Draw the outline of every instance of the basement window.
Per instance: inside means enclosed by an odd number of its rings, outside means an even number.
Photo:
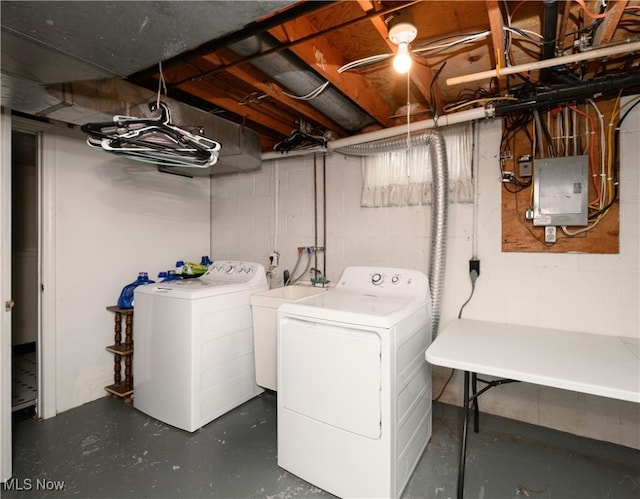
[[[433,187],[431,159],[428,146],[423,145],[364,157],[362,170],[363,184],[361,202],[361,207],[415,206],[431,204]],[[473,146],[473,124],[464,124],[440,129],[445,139],[449,178],[449,201],[457,203],[471,203],[473,199],[472,164]]]

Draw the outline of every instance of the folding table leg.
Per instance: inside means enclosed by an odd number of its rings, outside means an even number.
[[[468,427],[469,405],[469,372],[465,370],[464,375],[463,418],[463,425],[461,439],[461,444],[458,475],[457,490],[457,499],[463,499],[464,491],[464,476],[465,472],[466,450]]]
[[[479,432],[479,410],[478,399],[479,397],[477,391],[477,373],[473,372],[471,376],[472,392],[473,401],[472,403],[474,414],[474,432],[477,433]]]

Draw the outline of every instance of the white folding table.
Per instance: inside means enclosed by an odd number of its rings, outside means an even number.
[[[488,389],[501,384],[520,381],[640,403],[640,348],[638,339],[490,322],[465,319],[455,319],[444,328],[426,351],[426,360],[432,364],[464,371],[464,412],[457,489],[457,498],[462,499],[464,490],[464,477],[469,408],[471,402],[474,410],[474,431],[478,432],[479,420],[478,397]],[[502,379],[489,381],[478,379],[477,374],[495,376]],[[477,381],[487,384],[481,390],[477,390]],[[470,383],[472,395],[469,396]]]

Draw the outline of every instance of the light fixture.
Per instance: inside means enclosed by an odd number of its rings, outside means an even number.
[[[398,45],[397,53],[393,61],[394,69],[399,73],[404,73],[408,72],[411,66],[412,62],[411,56],[409,52],[409,43],[413,41],[417,35],[417,29],[413,23],[399,16],[396,23],[392,22],[396,19],[392,19],[390,23],[391,24],[388,35],[390,40],[394,43]]]

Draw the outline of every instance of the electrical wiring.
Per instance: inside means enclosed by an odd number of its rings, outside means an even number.
[[[330,83],[331,82],[327,81],[321,85],[307,94],[303,96],[297,96],[283,91],[282,93],[286,96],[293,99],[300,100],[311,100],[319,95],[325,90]]]
[[[542,47],[543,43],[528,35],[533,35],[543,41],[543,37],[541,34],[528,30],[523,29],[515,28],[511,26],[504,26],[502,30],[517,34],[528,40],[533,42]]]
[[[635,97],[622,106],[612,114],[611,122],[613,123],[616,115],[621,113],[623,109],[629,107],[621,117],[616,127],[611,127],[610,130],[613,129],[613,137],[609,144],[609,148],[613,150],[613,160],[611,166],[611,170],[608,174],[611,178],[610,184],[612,191],[612,193],[608,203],[603,209],[595,213],[596,216],[607,211],[618,198],[618,173],[617,168],[619,164],[619,139],[618,141],[620,127],[629,113],[638,105],[640,105],[640,97]]]
[[[561,226],[561,231],[568,236],[575,236],[586,232],[591,230],[597,226],[600,221],[601,219],[602,221],[603,216],[599,216],[592,224],[580,229],[578,229],[574,231],[569,231],[566,226]]]
[[[593,99],[588,99],[587,102],[595,111],[598,118],[600,137],[600,151],[601,159],[600,182],[601,196],[597,208],[601,209],[604,205],[604,197],[607,186],[606,185],[606,150],[606,136],[604,122],[604,115],[599,108]]]
[[[487,103],[499,101],[514,101],[518,99],[511,96],[504,96],[502,97],[493,97],[479,98],[466,101],[459,103],[452,103],[446,106],[444,106],[443,111],[446,112],[452,112],[473,105],[481,103],[485,104]]]
[[[581,34],[588,31],[594,31],[602,24],[603,20],[601,19],[597,19],[592,23],[581,28],[579,28],[571,32],[566,33],[563,38],[567,38],[569,37],[577,34]]]
[[[622,106],[619,111],[621,113],[623,109],[629,107],[621,117],[617,125],[614,130],[614,137],[613,141],[614,147],[614,167],[617,167],[619,163],[619,140],[618,140],[620,128],[622,124],[631,111],[637,106],[640,105],[640,96],[639,96],[632,99]],[[618,173],[614,170],[613,177],[614,175],[614,188],[617,184],[618,178],[617,179]]]
[[[533,139],[528,129],[528,125],[531,121],[532,117],[531,110],[520,112],[503,116],[503,128],[504,132],[501,141],[500,149],[501,153],[501,158],[513,158],[512,151],[514,150],[511,144],[518,133],[523,133],[533,148]],[[525,189],[531,185],[531,177],[524,181],[521,180],[515,175],[510,182],[503,182],[502,185],[505,190],[510,193],[515,194]],[[504,178],[506,173],[503,168],[503,161],[501,159],[500,168],[501,178]]]
[[[471,285],[472,285],[470,294],[466,301],[464,302],[459,310],[458,316],[456,317],[460,318],[462,317],[462,313],[467,304],[470,302],[473,296],[475,289],[475,284],[478,276],[477,272],[474,270],[470,272],[471,280]]]
[[[587,225],[583,227],[558,226],[559,233],[564,235],[566,241],[573,237],[584,236],[599,225],[609,213],[616,213],[611,210],[619,195],[618,174],[618,146],[616,121],[626,110],[640,105],[640,96],[620,106],[621,90],[611,112],[609,123],[605,123],[605,116],[594,99],[585,98],[581,103],[571,100],[544,111],[540,110],[540,115],[534,110],[513,112],[503,116],[503,134],[500,147],[500,165],[503,189],[515,195],[517,218],[535,239],[545,245],[554,244],[542,240],[539,233],[527,219],[521,217],[517,193],[532,186],[533,175],[524,181],[514,172],[504,170],[515,170],[516,160],[514,156],[521,157],[522,152],[517,153],[512,143],[518,134],[524,134],[530,140],[533,160],[547,156],[570,156],[587,155],[589,167],[589,199],[587,203]],[[527,1],[521,0],[510,13],[509,4],[505,2],[504,16],[505,54],[508,66],[513,62],[512,48],[517,44],[517,36],[540,46],[543,39],[538,33],[523,30],[511,25],[515,14]],[[584,2],[578,2],[583,10],[593,21],[555,39],[553,43],[571,37],[585,49],[584,45],[592,43],[593,36],[607,15],[594,13],[588,10]],[[512,87],[514,78],[506,78],[506,95],[515,96],[519,99],[534,98],[540,88],[540,82],[533,82],[528,75],[517,74],[525,81],[521,87]],[[574,79],[577,83],[587,80],[584,64],[570,68],[554,68],[560,82],[570,85]],[[459,100],[444,109],[449,112],[468,105],[479,104],[485,96],[463,99],[469,95],[459,94]],[[533,206],[533,188],[528,193],[529,207]],[[635,15],[639,8],[635,6],[630,10]],[[522,148],[519,139],[516,147]]]
[[[629,112],[638,105],[640,105],[640,96],[633,98],[623,105],[619,105],[621,93],[616,101],[616,106],[612,112],[609,125],[608,144],[607,179],[608,191],[608,203],[600,210],[592,215],[597,216],[605,213],[614,204],[618,197],[618,174],[617,170],[618,162],[618,139],[620,127]],[[617,126],[614,126],[615,119],[628,107],[629,108],[619,120]]]
[[[414,55],[418,54],[419,57],[426,57],[421,55],[424,52],[428,52],[433,51],[435,52],[428,54],[432,56],[459,45],[472,43],[484,39],[490,35],[490,31],[489,30],[472,35],[466,36],[460,40],[446,44],[433,46],[434,47],[423,47],[425,48],[416,47],[411,50]]]
[[[508,5],[505,0],[505,6],[507,7],[507,11],[509,20],[509,23],[511,23],[511,18],[513,18],[520,7],[526,3],[527,3],[527,0],[521,0],[511,12],[512,13],[508,13]]]
[[[581,6],[585,14],[593,19],[602,19],[606,17],[607,15],[606,13],[598,14],[596,14],[589,10],[584,1],[585,0],[573,0]]]
[[[592,176],[592,180],[596,191],[596,199],[588,203],[591,205],[599,202],[601,195],[600,186],[597,181],[597,175],[595,169],[595,141],[589,139],[589,164]],[[570,104],[566,104],[569,108],[587,119],[590,125],[590,129],[595,131],[595,125],[592,116],[585,112]],[[585,133],[587,136],[591,133],[588,128]]]
[[[486,30],[473,33],[468,33],[454,34],[448,35],[414,45],[414,50],[421,50],[422,47],[428,47],[433,44],[435,44],[454,38],[464,38],[481,37],[478,39],[482,39],[490,34],[490,30]],[[432,48],[440,48],[446,45],[440,45],[442,46]]]
[[[454,376],[456,370],[451,368],[451,372],[448,378],[443,385],[440,392],[439,393],[433,400],[434,402],[438,402],[444,393],[445,390]]]
[[[471,291],[469,296],[465,302],[464,302],[459,310],[457,318],[459,319],[462,317],[462,313],[467,304],[470,302],[474,294],[476,281],[479,276],[475,269],[470,272],[471,287]],[[433,400],[438,402],[453,377],[455,373],[455,369],[452,369],[450,374],[448,378],[443,385],[439,393]]]
[[[380,54],[352,61],[338,68],[338,73],[342,73],[360,66],[374,64],[387,60],[395,54]]]
[[[614,171],[615,151],[615,120],[626,106],[634,106],[640,102],[640,97],[630,100],[624,107],[620,106],[621,91],[614,104],[608,128],[608,133],[605,133],[603,115],[595,102],[587,100],[587,104],[591,106],[597,114],[599,122],[599,128],[601,155],[600,173],[596,174],[594,148],[597,141],[590,139],[587,144],[590,166],[597,196],[595,200],[589,203],[590,212],[588,218],[590,222],[587,226],[574,230],[569,230],[567,226],[560,226],[561,230],[566,236],[573,237],[583,234],[595,228],[606,215],[617,198],[618,193],[617,184],[617,175]],[[575,117],[580,116],[584,118],[586,126],[585,131],[587,139],[592,134],[597,134],[594,118],[588,113],[568,103],[564,109],[570,110],[576,123]],[[579,137],[576,131],[577,127],[574,123],[572,137],[575,143]],[[566,127],[563,134],[568,135],[570,131]],[[565,121],[565,127],[568,122],[568,117]]]

